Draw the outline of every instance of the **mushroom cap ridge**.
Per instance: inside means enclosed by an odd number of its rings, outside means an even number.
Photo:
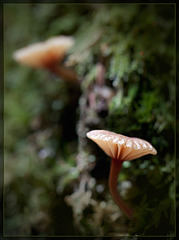
[[[92,140],[97,144],[98,144],[105,153],[112,158],[117,159],[119,159],[123,161],[128,161],[141,157],[145,155],[150,154],[156,155],[157,153],[156,149],[148,142],[144,140],[137,138],[133,137],[129,137],[119,134],[114,133],[106,130],[93,130],[87,133],[87,137]]]

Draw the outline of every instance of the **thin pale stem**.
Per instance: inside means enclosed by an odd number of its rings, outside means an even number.
[[[133,214],[133,210],[127,206],[121,198],[117,190],[117,181],[119,173],[123,163],[124,162],[119,160],[113,159],[112,158],[111,169],[110,168],[109,184],[110,190],[113,198],[116,203],[120,208],[126,215],[128,218],[132,218]]]

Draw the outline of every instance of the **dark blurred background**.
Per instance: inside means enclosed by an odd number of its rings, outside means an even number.
[[[4,234],[10,236],[117,236],[125,235],[154,236],[173,236],[175,232],[175,208],[179,201],[175,202],[175,187],[177,183],[175,177],[176,158],[175,143],[175,77],[175,22],[174,5],[170,4],[29,4],[4,4],[4,140]],[[149,155],[131,162],[126,162],[119,176],[119,190],[124,200],[135,208],[137,220],[129,222],[114,203],[109,192],[108,183],[110,160],[96,145],[86,138],[86,132],[93,129],[104,129],[130,136],[140,137],[152,143],[159,153],[155,156]],[[42,41],[57,35],[74,36],[75,44],[64,59],[64,64],[74,69],[79,78],[79,86],[70,86],[64,80],[44,70],[33,69],[20,65],[11,58],[15,50],[36,42]]]

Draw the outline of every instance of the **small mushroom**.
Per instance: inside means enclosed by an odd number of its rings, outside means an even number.
[[[126,215],[127,217],[132,218],[133,214],[133,210],[127,206],[121,198],[117,190],[117,179],[121,168],[124,161],[130,161],[137,158],[141,157],[145,155],[150,154],[156,155],[158,153],[157,152],[153,146],[148,142],[144,140],[138,138],[123,136],[123,135],[104,130],[94,130],[87,133],[87,137],[92,140],[99,145],[99,146],[106,154],[112,158],[112,160],[109,179],[109,184],[110,190],[114,200],[120,208]]]
[[[62,62],[67,52],[72,46],[74,44],[74,40],[72,37],[62,36],[56,36],[58,37],[53,37],[43,42],[35,43],[28,46],[20,49],[14,52],[13,57],[16,61],[22,64],[35,68],[44,68],[71,82],[76,82],[78,81],[75,72],[68,68],[64,68],[62,65]]]

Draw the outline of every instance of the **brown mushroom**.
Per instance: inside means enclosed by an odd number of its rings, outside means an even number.
[[[67,52],[72,46],[74,44],[74,40],[72,37],[62,36],[56,36],[58,37],[53,37],[43,42],[35,43],[23,48],[18,50],[14,52],[13,57],[16,61],[22,64],[33,67],[34,68],[44,68],[71,82],[78,82],[76,74],[72,70],[68,68],[64,68],[62,65],[62,61],[64,58]]]
[[[122,211],[130,218],[133,216],[133,210],[127,206],[121,198],[117,190],[117,179],[121,168],[124,161],[129,161],[143,156],[149,154],[153,154],[153,155],[157,154],[157,152],[153,146],[148,142],[144,140],[137,138],[129,137],[114,133],[109,131],[103,130],[94,130],[87,133],[87,137],[92,140],[99,145],[106,154],[112,158],[112,160],[109,179],[109,185],[111,193],[113,197],[113,198]]]

